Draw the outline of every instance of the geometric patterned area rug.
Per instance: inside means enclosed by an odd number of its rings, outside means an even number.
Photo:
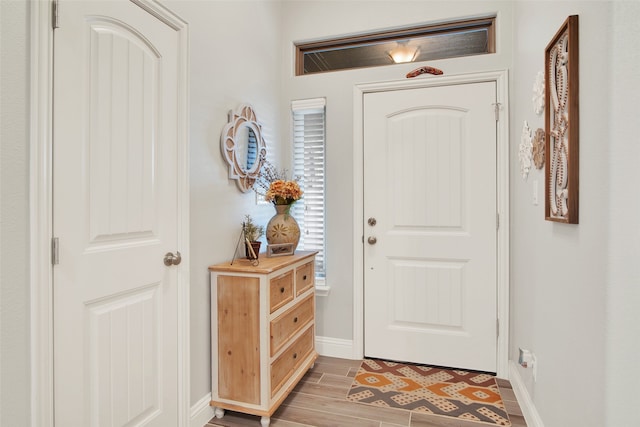
[[[401,409],[486,423],[491,425],[506,426],[511,425],[497,385],[494,376],[484,373],[412,364],[406,364],[375,359],[365,359],[359,368],[347,397],[349,401]]]

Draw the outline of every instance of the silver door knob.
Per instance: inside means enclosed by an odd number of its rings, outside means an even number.
[[[370,245],[373,245],[377,243],[377,238],[373,236],[369,236],[367,240]]]
[[[175,256],[173,253],[169,252],[165,254],[164,259],[164,264],[167,266],[175,265],[179,265],[181,262],[181,255],[179,251],[177,251]]]
[[[367,222],[371,226],[375,226],[377,222],[376,218],[372,217],[370,217]]]

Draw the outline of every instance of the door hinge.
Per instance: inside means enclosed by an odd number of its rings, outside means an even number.
[[[57,237],[53,237],[51,241],[51,261],[52,265],[56,265],[59,264],[59,240]]]
[[[494,103],[492,104],[494,107],[495,121],[499,121],[499,113],[501,105],[500,103]]]
[[[496,213],[496,230],[499,230],[500,222],[500,218],[499,213]]]
[[[500,324],[499,319],[496,319],[496,337],[499,337],[500,333]]]
[[[58,19],[59,5],[58,0],[52,0],[52,27],[55,31],[59,26]]]

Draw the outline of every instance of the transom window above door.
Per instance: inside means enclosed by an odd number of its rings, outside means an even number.
[[[413,62],[495,53],[495,16],[463,20],[373,32],[365,34],[332,38],[318,41],[296,43],[296,76],[342,70],[389,65],[398,63]]]

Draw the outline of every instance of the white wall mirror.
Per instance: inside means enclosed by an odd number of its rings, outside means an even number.
[[[249,104],[243,104],[235,112],[230,110],[228,121],[221,134],[221,149],[223,156],[229,167],[229,178],[234,179],[242,192],[246,192],[251,189],[266,158],[266,144],[262,136],[261,127],[257,120],[255,112]]]

